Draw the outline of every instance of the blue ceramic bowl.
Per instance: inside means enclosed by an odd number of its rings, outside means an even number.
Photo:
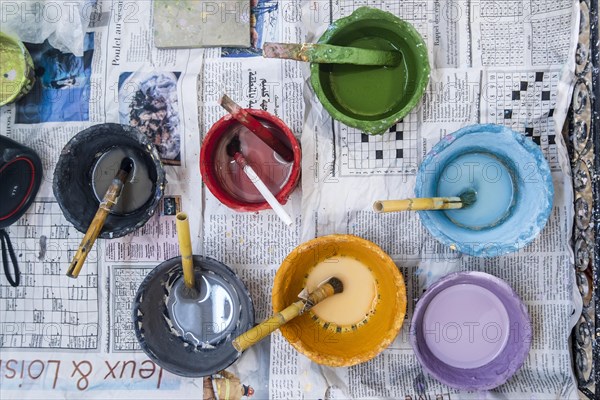
[[[437,197],[458,196],[472,189],[478,194],[475,203],[463,209],[440,211],[423,211],[419,212],[423,224],[436,239],[455,250],[474,256],[492,257],[516,251],[531,242],[545,226],[552,209],[554,192],[550,168],[539,147],[523,135],[502,126],[489,124],[469,126],[446,136],[434,147],[421,164],[418,172],[415,190],[416,197]]]

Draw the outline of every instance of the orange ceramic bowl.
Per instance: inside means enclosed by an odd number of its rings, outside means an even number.
[[[298,246],[285,258],[275,277],[272,298],[274,312],[278,312],[293,303],[306,284],[308,273],[318,263],[328,258],[339,256],[354,257],[367,267],[373,275],[377,288],[377,296],[374,308],[366,322],[353,326],[342,327],[322,320],[310,311],[292,320],[280,328],[284,337],[298,351],[317,363],[334,367],[349,366],[370,360],[391,344],[399,332],[405,316],[407,300],[404,279],[392,259],[377,245],[367,240],[351,235],[330,235],[311,240]]]

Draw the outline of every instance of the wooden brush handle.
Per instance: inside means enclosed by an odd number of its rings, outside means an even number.
[[[262,45],[263,53],[264,58],[275,58],[290,59],[299,61],[332,64],[348,64],[378,66],[396,66],[402,61],[402,54],[398,51],[391,51],[359,48],[318,43],[306,43],[302,44],[282,43],[267,42]]]
[[[176,216],[176,228],[178,239],[179,247],[181,255],[184,281],[187,288],[195,288],[195,279],[192,247],[190,235],[189,220],[187,214],[180,211]]]
[[[85,234],[75,255],[67,271],[66,275],[73,278],[77,278],[87,257],[100,233],[103,227],[107,217],[110,211],[115,204],[123,188],[124,182],[128,175],[128,172],[120,170],[117,175],[113,180],[106,193],[88,229]]]
[[[251,346],[257,343],[266,337],[286,323],[307,311],[315,305],[334,294],[334,288],[328,283],[322,285],[309,294],[306,302],[302,300],[297,301],[271,317],[237,337],[232,343],[235,349],[242,352]]]
[[[275,314],[271,317],[237,337],[233,342],[233,346],[237,351],[242,352],[251,346],[257,343],[269,335],[283,325],[298,316],[303,312],[305,303],[301,300],[294,303],[283,310]]]
[[[223,95],[220,101],[221,106],[227,110],[233,117],[251,131],[278,154],[287,162],[294,162],[294,152],[269,130],[265,127],[255,118],[247,112],[231,99],[227,95]]]
[[[458,209],[463,207],[460,197],[434,197],[432,198],[412,198],[401,200],[394,200],[376,201],[373,206],[375,212],[383,213],[401,211],[437,210]]]

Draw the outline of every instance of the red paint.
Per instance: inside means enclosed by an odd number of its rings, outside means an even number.
[[[290,149],[275,136],[258,121],[249,114],[243,109],[240,108],[238,112],[232,114],[235,118],[255,134],[278,153],[284,159],[291,163],[294,159],[293,151]]]
[[[242,125],[230,115],[226,115],[214,124],[208,132],[203,142],[200,157],[200,168],[203,180],[210,191],[226,206],[238,211],[258,211],[271,208],[266,201],[258,202],[247,202],[234,197],[229,191],[224,188],[217,169],[216,154],[219,147],[224,151],[222,140],[233,130],[238,128]],[[258,119],[276,126],[278,134],[283,134],[291,146],[293,154],[293,161],[289,178],[279,192],[274,195],[281,204],[285,204],[289,196],[299,182],[301,161],[301,152],[299,143],[285,123],[275,116],[262,110],[246,109],[245,111]]]
[[[221,100],[221,105],[236,119],[247,128],[251,131],[265,143],[278,153],[285,161],[290,162],[294,161],[294,155],[292,150],[284,143],[280,139],[280,138],[268,129],[256,119],[226,95],[224,95]]]
[[[236,152],[233,157],[234,159],[242,169],[246,167],[247,163],[247,162],[244,157],[240,152]]]

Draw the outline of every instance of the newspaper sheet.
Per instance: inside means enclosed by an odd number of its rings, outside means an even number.
[[[519,398],[559,399],[577,398],[567,338],[578,306],[569,240],[574,217],[568,157],[561,132],[571,98],[578,20],[578,1],[488,0],[419,1],[267,0],[252,1],[256,20],[252,49],[159,50],[153,45],[151,1],[98,0],[91,15],[83,56],[65,61],[76,69],[80,83],[64,90],[41,84],[19,103],[0,108],[0,133],[33,148],[43,158],[44,182],[33,206],[20,221],[8,229],[21,262],[24,282],[16,289],[0,278],[0,395],[2,399],[97,398],[213,398],[225,384],[237,389],[252,386],[255,398],[306,399],[384,398],[424,399]],[[373,241],[391,255],[407,282],[408,310],[403,329],[393,344],[374,360],[349,368],[329,368],[315,364],[295,351],[278,332],[245,354],[225,372],[209,378],[180,378],[162,369],[143,354],[132,330],[131,307],[138,285],[157,264],[178,254],[174,216],[181,209],[190,215],[194,252],[215,258],[232,267],[250,290],[257,322],[271,313],[270,289],[279,263],[300,242],[331,233],[350,233]],[[473,123],[500,123],[531,137],[540,146],[551,166],[556,193],[551,217],[540,237],[517,253],[492,259],[473,258],[447,249],[430,236],[414,213],[377,215],[370,210],[374,199],[412,197],[417,168],[424,156],[443,136]],[[263,42],[315,42],[331,22],[364,5],[384,9],[412,23],[427,42],[432,69],[430,83],[419,106],[382,136],[367,136],[330,118],[310,89],[308,65],[291,61],[268,60],[258,56]],[[167,192],[155,216],[140,230],[121,239],[99,240],[78,281],[65,277],[66,268],[83,235],[66,222],[52,192],[53,170],[62,148],[77,132],[104,121],[136,125],[133,100],[139,92],[148,95],[166,89],[176,134],[169,138],[153,136],[167,172]],[[429,285],[451,271],[482,270],[506,280],[526,303],[535,328],[531,351],[523,367],[507,384],[487,393],[463,393],[440,384],[422,371],[407,339],[414,303]],[[261,108],[282,118],[302,143],[302,181],[285,206],[296,224],[286,228],[272,212],[236,213],[221,204],[202,183],[198,166],[201,141],[212,124],[225,114],[216,101],[225,92],[244,107]],[[28,45],[34,59],[50,68],[59,62],[49,44]],[[27,24],[27,3],[14,2]]]

